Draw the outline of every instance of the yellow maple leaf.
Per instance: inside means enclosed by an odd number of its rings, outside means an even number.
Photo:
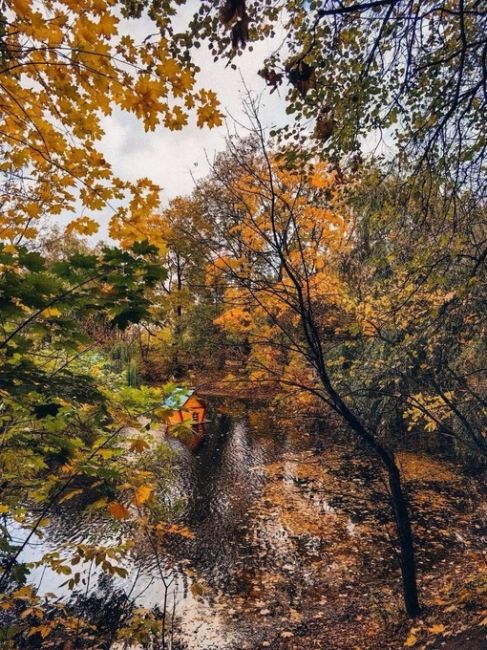
[[[117,33],[117,26],[119,19],[115,16],[108,13],[104,13],[101,17],[97,26],[99,33],[108,38],[113,35]]]
[[[417,642],[417,638],[414,634],[410,634],[407,638],[404,644],[407,647],[413,647]]]
[[[218,109],[218,101],[216,95],[211,91],[200,91],[198,98],[201,103],[197,110],[197,126],[201,128],[206,125],[210,128],[223,124],[223,114]]]
[[[111,501],[107,507],[111,515],[115,518],[120,520],[128,518],[130,513],[127,508],[120,503],[116,501]]]
[[[152,486],[143,485],[138,487],[135,491],[135,501],[137,506],[141,506],[149,499],[151,494],[153,490]]]
[[[223,124],[223,114],[212,105],[205,105],[197,108],[197,127],[203,128],[206,124],[210,129]]]
[[[93,234],[97,232],[99,228],[99,224],[91,218],[84,216],[85,217],[80,217],[70,222],[66,228],[66,233],[78,232],[80,234],[85,235],[89,235]]]
[[[31,0],[12,0],[12,7],[15,12],[21,17],[25,16],[31,12]]]

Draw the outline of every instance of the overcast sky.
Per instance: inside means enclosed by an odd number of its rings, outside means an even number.
[[[290,118],[285,114],[284,87],[271,95],[258,72],[267,56],[282,45],[285,31],[277,25],[275,38],[252,44],[253,51],[245,50],[235,61],[237,71],[225,66],[224,62],[214,62],[206,43],[193,53],[195,62],[201,69],[198,78],[198,87],[215,90],[227,119],[225,125],[211,129],[201,129],[196,126],[195,115],[190,115],[189,124],[182,131],[172,132],[160,125],[154,132],[145,133],[141,122],[135,116],[117,109],[108,117],[104,118],[102,125],[105,132],[100,148],[111,164],[116,175],[126,180],[148,177],[162,188],[162,201],[163,205],[172,197],[191,192],[194,184],[193,177],[200,178],[209,172],[207,159],[212,160],[217,152],[224,149],[227,130],[234,131],[235,121],[245,124],[246,120],[242,104],[246,94],[245,86],[261,99],[260,118],[265,127],[285,124]],[[130,33],[136,42],[140,42],[155,30],[153,23],[146,18],[121,22],[119,31]],[[100,222],[100,231],[92,240],[107,239],[108,221],[113,213],[108,208],[100,214],[89,214]],[[175,26],[182,31],[194,11],[196,0],[190,0],[181,11],[181,23]],[[370,133],[365,142],[365,148],[372,151],[377,145],[377,138]],[[61,216],[61,222],[68,223],[74,216],[70,214]],[[240,132],[245,133],[242,126]]]
[[[181,131],[172,132],[161,126],[153,132],[145,133],[142,124],[135,116],[117,110],[104,120],[103,127],[106,133],[101,146],[106,157],[111,163],[116,174],[124,179],[131,180],[141,177],[148,177],[163,188],[163,200],[191,191],[193,184],[192,176],[201,177],[208,172],[207,156],[210,160],[225,146],[226,126],[210,129],[197,128],[195,117],[191,116],[188,126]],[[245,95],[244,80],[249,89],[258,94],[262,93],[262,107],[261,118],[266,127],[284,123],[286,119],[284,102],[277,92],[270,96],[264,81],[257,73],[264,59],[280,42],[275,39],[271,41],[254,43],[252,52],[246,51],[235,61],[239,69],[233,70],[220,62],[215,63],[205,43],[195,54],[195,62],[201,67],[198,86],[214,90],[218,96],[229,128],[234,130],[233,119],[246,123],[243,111],[243,99]],[[149,21],[141,19],[126,24],[135,40],[141,40],[155,29]]]

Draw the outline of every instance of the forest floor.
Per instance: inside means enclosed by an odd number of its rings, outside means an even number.
[[[407,619],[402,612],[399,570],[393,542],[394,532],[382,478],[366,458],[334,445],[321,453],[294,452],[281,461],[264,466],[268,479],[261,496],[253,505],[255,526],[247,531],[257,562],[242,569],[241,581],[246,587],[235,594],[230,603],[226,597],[217,606],[241,639],[241,649],[269,648],[283,650],[392,650],[406,647],[421,650],[483,650],[487,644],[486,499],[479,477],[460,475],[448,462],[413,452],[399,453],[399,460],[411,504],[418,561],[418,575],[423,612],[418,620]]]

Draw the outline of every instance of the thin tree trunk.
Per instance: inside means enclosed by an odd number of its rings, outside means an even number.
[[[347,414],[340,409],[343,416],[360,438],[364,440],[374,453],[387,471],[392,506],[399,548],[399,555],[402,580],[404,605],[408,616],[413,617],[418,616],[421,610],[419,602],[416,574],[416,564],[412,529],[407,500],[403,490],[400,472],[396,464],[393,454],[380,444],[371,433],[367,431],[342,402]]]
[[[402,487],[401,475],[393,454],[377,440],[375,436],[369,431],[348,407],[333,387],[323,366],[320,376],[323,385],[332,402],[334,409],[345,420],[360,439],[364,441],[387,471],[392,506],[399,548],[399,555],[402,580],[404,606],[408,616],[414,617],[420,614],[421,608],[419,602],[416,574],[416,563],[412,529],[407,500]]]
[[[387,468],[388,474],[388,480],[391,493],[391,498],[393,507],[398,540],[400,551],[400,563],[402,578],[404,603],[407,614],[412,617],[419,615],[421,609],[419,604],[417,583],[416,578],[416,567],[414,547],[411,523],[406,500],[402,487],[400,473],[392,457],[391,462]]]

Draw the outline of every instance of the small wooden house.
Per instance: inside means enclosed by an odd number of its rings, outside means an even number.
[[[181,424],[189,424],[190,422],[195,425],[202,425],[205,420],[206,407],[204,402],[196,394],[194,389],[182,388],[177,388],[172,393],[164,402],[163,405],[168,411],[167,422],[168,428]]]

